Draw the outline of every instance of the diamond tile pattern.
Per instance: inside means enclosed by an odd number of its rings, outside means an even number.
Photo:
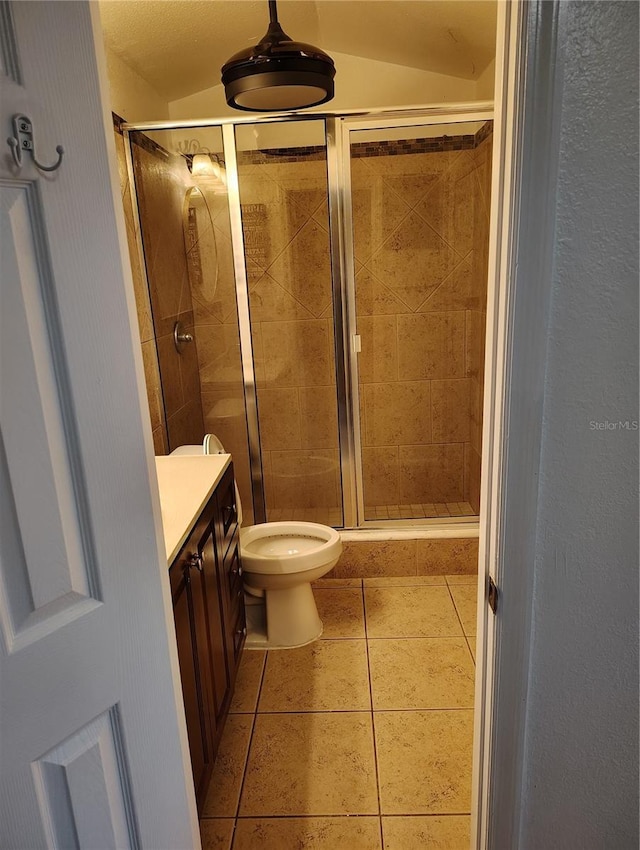
[[[276,281],[314,316],[319,317],[332,300],[329,243],[329,233],[314,220],[310,219],[302,227],[269,268],[269,274]]]
[[[478,512],[480,452],[491,147],[490,136],[475,150],[355,157],[351,161],[352,208],[357,317],[362,349],[359,359],[365,501],[370,506],[467,502]],[[274,463],[280,471],[288,453],[302,448],[312,454],[338,446],[326,162],[316,159],[280,162],[274,157],[272,162],[240,167],[240,190],[250,283],[250,301],[259,408],[268,409],[267,391],[297,387],[294,402],[276,408],[281,426],[270,429],[263,453],[269,512],[292,509],[301,491],[314,492],[308,471],[273,478]],[[198,292],[193,306],[205,322],[228,322],[233,286],[227,272],[229,261],[228,239],[220,239],[217,262],[222,274],[215,293]],[[316,501],[306,496],[300,510],[326,509],[326,489],[341,490],[337,465]],[[401,494],[400,487],[406,463],[417,464]],[[215,227],[222,231],[226,222],[216,207]],[[384,448],[387,452],[383,466],[376,465]],[[446,461],[442,469],[435,468],[440,457]]]
[[[375,252],[368,265],[373,273],[412,310],[417,310],[420,306],[453,270],[459,261],[455,251],[415,212],[411,212],[404,221]]]

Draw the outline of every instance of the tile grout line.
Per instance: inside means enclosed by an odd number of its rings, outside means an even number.
[[[373,695],[371,665],[369,653],[369,640],[376,640],[368,636],[366,588],[362,580],[360,588],[363,610],[364,639],[366,646],[370,701],[370,708],[357,712],[363,714],[369,710],[372,720],[372,729],[378,803],[379,834],[381,843],[380,848],[384,848],[383,818],[381,810],[381,794],[377,746],[375,731],[375,716]],[[255,815],[240,816],[240,805],[244,789],[249,759],[257,721],[258,714],[297,714],[302,712],[263,712],[259,710],[260,701],[265,682],[268,659],[268,653],[266,653],[262,669],[253,712],[246,712],[253,714],[252,725],[235,815],[233,822],[232,840],[229,846],[229,850],[236,846],[236,838],[239,821],[254,818]],[[323,817],[340,818],[346,815],[298,815],[288,814],[283,816],[270,815],[266,817],[281,819],[294,818]],[[451,587],[447,584],[450,596],[467,645],[470,651],[467,637],[453,595]],[[468,812],[457,813],[449,812],[440,814],[450,816],[466,816]],[[446,640],[453,637],[439,635],[439,639]],[[398,817],[404,817],[408,816],[401,813],[394,813]],[[418,712],[426,709],[413,709]],[[368,817],[363,814],[355,817]],[[416,816],[430,817],[426,814]],[[379,638],[382,640],[395,638]],[[434,817],[440,813],[432,813]],[[354,815],[348,815],[345,817],[354,817]],[[404,711],[408,709],[397,709]],[[468,709],[458,709],[468,711]]]
[[[377,819],[376,815],[363,813],[347,814],[309,814],[306,813],[302,814],[284,814],[240,815],[237,820],[300,820],[323,819],[346,820],[370,818],[371,819]],[[388,813],[382,816],[385,818],[433,818],[462,817],[471,815],[469,811],[462,811],[460,812],[409,813]],[[208,820],[225,820],[225,818],[216,816],[215,818],[208,818]]]
[[[260,712],[260,716],[296,716],[308,714],[370,714],[372,709],[354,709],[350,708],[342,709],[321,709],[314,708],[310,709],[304,709],[280,711],[274,710]],[[384,708],[375,710],[379,713],[383,712],[388,713],[396,712],[429,711],[459,711],[470,710],[469,707],[423,707],[421,708]],[[216,815],[211,817],[225,817]],[[246,713],[241,716],[248,716]],[[401,638],[397,640],[405,640]]]
[[[469,637],[472,637],[467,634],[459,614],[452,591],[450,585],[448,585],[450,589],[450,594],[453,600],[454,606],[462,627],[466,643],[474,666],[474,671],[477,668],[475,655],[471,648],[469,641]],[[476,609],[477,607],[477,598],[476,600]],[[468,585],[459,585],[462,586],[470,586]],[[474,711],[475,709],[475,702],[474,704]],[[477,587],[477,580],[476,585]]]
[[[363,579],[361,587],[366,651],[370,701],[371,707],[371,717],[374,759],[376,778],[376,786],[378,805],[378,817],[379,823],[380,845],[381,850],[384,848],[384,840],[382,826],[382,818],[380,792],[380,781],[376,738],[373,693],[371,677],[371,669],[369,651],[367,620],[366,593],[365,585]]]
[[[264,662],[257,695],[256,700],[248,746],[243,769],[242,781],[240,787],[234,820],[233,835],[230,850],[233,850],[235,843],[237,826],[240,815],[240,807],[246,778],[246,774],[257,720],[259,703],[267,667],[268,651],[265,654]]]
[[[447,588],[455,611],[462,630],[463,636],[473,664],[475,671],[476,667],[476,662],[469,643],[468,636],[465,629],[461,618],[451,589],[451,585],[447,584]],[[474,711],[475,709],[475,702],[474,704]]]

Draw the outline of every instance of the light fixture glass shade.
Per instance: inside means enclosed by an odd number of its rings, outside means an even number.
[[[222,68],[222,80],[228,105],[239,110],[262,112],[304,109],[327,102],[334,97],[335,66],[331,57],[319,48],[300,42],[293,41],[282,29],[276,18],[275,3],[270,3],[271,21],[267,32],[259,44],[235,54]]]
[[[207,153],[199,153],[194,155],[191,164],[191,175],[198,184],[202,184],[211,188],[218,193],[226,191],[226,172],[224,166],[215,160]]]

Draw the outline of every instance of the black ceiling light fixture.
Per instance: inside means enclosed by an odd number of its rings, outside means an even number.
[[[311,45],[294,41],[282,30],[277,18],[277,8],[275,0],[269,0],[270,23],[266,34],[258,44],[235,54],[222,68],[222,77],[227,102],[230,107],[246,111],[265,112],[303,109],[325,103],[334,97],[335,65],[330,56],[320,49]]]

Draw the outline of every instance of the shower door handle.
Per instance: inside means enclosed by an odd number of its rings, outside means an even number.
[[[361,336],[358,334],[352,334],[352,349],[353,353],[361,353]]]

